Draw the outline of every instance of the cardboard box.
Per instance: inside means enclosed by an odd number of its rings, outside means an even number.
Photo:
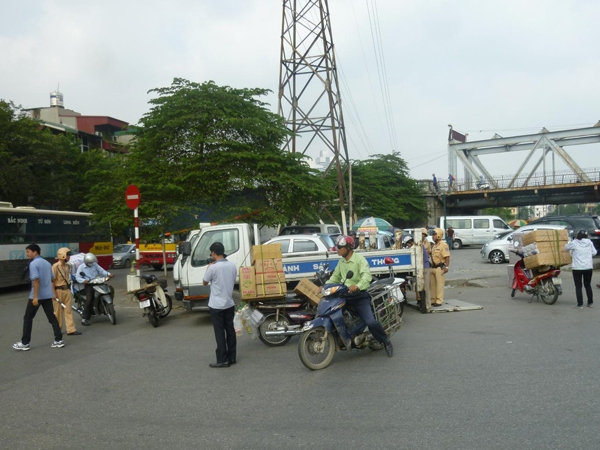
[[[252,246],[251,253],[251,259],[253,263],[258,260],[282,258],[281,244],[277,243],[278,244],[274,244],[258,245]]]
[[[306,296],[313,305],[318,305],[322,296],[321,293],[321,288],[313,283],[308,279],[302,279],[293,291],[297,294]]]
[[[268,272],[257,274],[256,273],[255,280],[256,285],[267,284],[277,283],[281,283],[281,282],[285,283],[285,275],[283,271],[278,271],[276,272]]]
[[[239,288],[242,300],[246,298],[251,298],[256,297],[256,293],[255,274],[254,267],[240,267],[239,277],[240,279]]]
[[[257,297],[266,296],[279,296],[287,294],[287,285],[284,283],[271,283],[273,284],[256,285],[256,293]]]
[[[254,261],[255,274],[261,274],[269,272],[283,272],[283,266],[281,258],[275,258],[271,259],[263,259]]]
[[[550,230],[545,229],[541,230],[535,230],[524,234],[522,240],[524,246],[528,245],[534,242],[563,242],[562,248],[568,241],[568,233],[567,229],[555,230]]]
[[[541,253],[524,258],[524,263],[526,268],[530,269],[535,268],[542,266],[560,266],[572,263],[572,260],[570,253],[567,251],[560,251],[562,252],[554,253],[550,252],[546,253]]]

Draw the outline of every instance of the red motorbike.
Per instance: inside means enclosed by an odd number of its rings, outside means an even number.
[[[536,269],[529,269],[525,268],[522,255],[518,255],[522,258],[514,265],[514,279],[512,285],[512,290],[511,297],[514,297],[516,290],[530,294],[541,299],[545,304],[554,304],[557,300],[558,296],[562,293],[562,281],[558,276],[561,270],[553,267],[549,270],[545,271],[540,271]]]

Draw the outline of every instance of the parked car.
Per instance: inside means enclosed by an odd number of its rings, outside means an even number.
[[[281,244],[282,255],[294,255],[305,254],[307,255],[322,254],[329,251],[332,251],[330,246],[322,239],[318,236],[314,235],[290,235],[286,236],[278,236],[267,241],[266,244],[270,244],[277,243]]]
[[[136,256],[136,249],[135,244],[119,244],[114,247],[113,252],[113,262],[112,266],[116,268],[124,267],[129,269],[135,260]]]
[[[487,260],[494,264],[500,264],[509,261],[509,247],[513,239],[512,237],[515,232],[531,231],[541,229],[563,229],[567,227],[561,226],[541,224],[529,224],[505,234],[501,238],[485,243],[480,252],[482,259]]]
[[[342,233],[340,229],[337,225],[333,224],[308,224],[304,225],[295,225],[287,226],[283,227],[279,234],[280,236],[289,235],[296,235],[309,234],[307,235],[318,233],[337,234]]]
[[[511,231],[512,229],[503,219],[497,216],[470,216],[455,216],[439,217],[439,223],[440,227],[444,232],[444,239],[446,230],[450,225],[454,230],[454,237],[452,243],[452,249],[458,249],[464,246],[482,244],[493,239],[494,235],[503,231]]]
[[[545,224],[562,226],[566,226],[569,231],[570,236],[574,237],[580,229],[586,229],[588,232],[588,236],[594,245],[596,249],[600,251],[600,218],[596,215],[564,215],[560,216],[546,216],[533,221],[528,225],[535,224]]]

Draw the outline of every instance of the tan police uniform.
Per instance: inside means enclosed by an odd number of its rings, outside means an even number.
[[[432,246],[431,251],[431,256],[432,266],[430,270],[430,285],[431,305],[439,305],[443,304],[445,280],[446,276],[444,270],[439,265],[446,262],[446,258],[450,256],[449,247],[441,238],[437,243]]]
[[[59,261],[52,265],[52,270],[54,278],[55,291],[60,303],[56,301],[53,302],[54,313],[57,318],[61,331],[63,327],[63,323],[66,323],[67,333],[75,333],[76,329],[72,313],[72,295],[70,287],[71,281],[71,265],[68,263],[63,264]],[[61,303],[65,305],[65,309],[61,305]]]

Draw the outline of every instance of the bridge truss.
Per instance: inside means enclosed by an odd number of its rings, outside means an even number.
[[[531,181],[541,165],[546,184],[558,184],[555,179],[555,157],[561,158],[572,171],[578,182],[587,183],[593,182],[586,173],[567,152],[564,148],[570,146],[600,143],[600,121],[594,127],[550,132],[544,128],[540,133],[506,138],[497,135],[489,140],[466,142],[465,136],[450,130],[448,149],[449,167],[449,173],[458,174],[458,162],[462,163],[464,170],[464,178],[467,188],[475,183],[481,174],[490,184],[493,190],[500,188],[489,170],[480,159],[481,156],[503,153],[527,152],[525,158],[516,171],[508,186],[501,186],[509,189],[529,186]],[[530,161],[534,162],[533,167],[523,176],[525,168]],[[547,171],[547,163],[550,167]]]

